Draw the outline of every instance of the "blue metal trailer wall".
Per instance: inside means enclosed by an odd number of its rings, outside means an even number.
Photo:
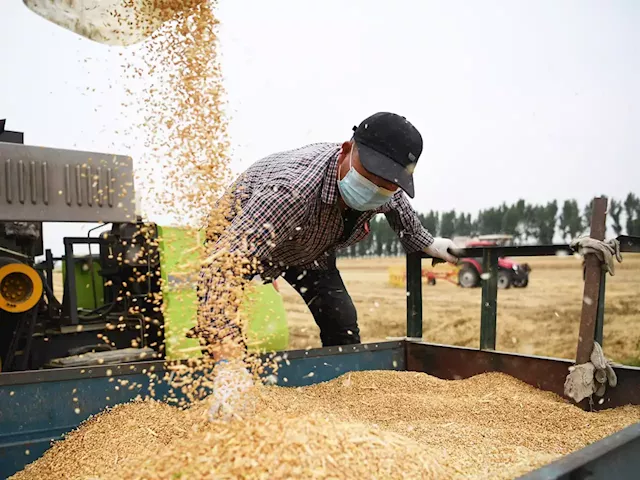
[[[82,421],[110,406],[129,401],[139,395],[148,395],[149,377],[143,370],[161,372],[163,361],[143,363],[0,374],[0,478],[7,478],[41,456],[50,446],[51,442],[77,427]],[[278,375],[278,385],[295,387],[309,385],[330,380],[349,371],[376,370],[405,370],[405,350],[403,341],[285,352],[288,363],[282,361]],[[156,398],[167,397],[168,385],[155,385]],[[120,386],[118,381],[127,380],[129,384]],[[129,390],[129,386],[134,383],[140,386]]]

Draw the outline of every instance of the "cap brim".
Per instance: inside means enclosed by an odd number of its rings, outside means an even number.
[[[360,161],[363,167],[369,172],[385,180],[393,183],[405,191],[410,198],[414,198],[415,193],[412,173],[405,168],[388,157],[365,145],[356,142]]]

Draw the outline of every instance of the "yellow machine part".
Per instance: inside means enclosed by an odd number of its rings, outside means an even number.
[[[404,287],[406,283],[406,273],[404,267],[398,267],[394,266],[389,268],[389,285],[395,287]]]
[[[17,261],[0,265],[0,309],[10,313],[23,313],[33,308],[39,301],[42,296],[43,290],[43,285],[41,277],[33,267]]]

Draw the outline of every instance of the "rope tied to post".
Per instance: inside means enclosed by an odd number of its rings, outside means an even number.
[[[579,254],[583,257],[588,254],[594,254],[601,261],[602,267],[606,269],[611,276],[615,276],[615,259],[621,264],[622,258],[620,250],[620,244],[617,239],[613,239],[602,241],[585,236],[573,240],[570,245],[571,249]]]
[[[617,377],[615,372],[612,367],[613,362],[605,357],[602,348],[598,342],[594,342],[594,347],[590,357],[590,362],[570,367],[570,372],[565,381],[564,388],[564,392],[566,396],[572,398],[575,402],[579,402],[586,398],[590,397],[594,394],[599,397],[603,397],[607,386],[614,387],[617,385]]]

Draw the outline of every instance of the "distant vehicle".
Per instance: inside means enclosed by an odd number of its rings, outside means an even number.
[[[516,288],[524,288],[528,286],[529,276],[531,269],[529,265],[525,263],[521,264],[505,258],[498,258],[498,288],[502,289],[506,289],[512,286]],[[458,282],[461,287],[466,288],[472,288],[480,285],[483,272],[482,263],[482,258],[462,258],[458,275]],[[465,247],[503,246],[510,245],[513,240],[513,236],[507,235],[493,234],[495,235],[482,235],[466,242]]]

